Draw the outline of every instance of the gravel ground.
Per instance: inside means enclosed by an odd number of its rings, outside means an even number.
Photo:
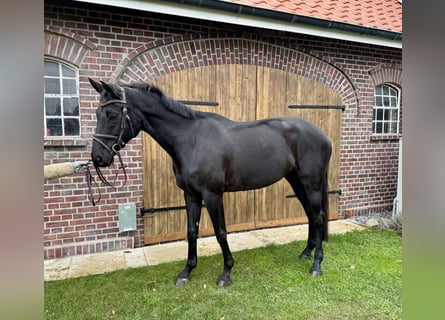
[[[402,218],[403,218],[402,214],[393,216],[392,213],[388,213],[384,214],[374,214],[367,216],[355,216],[347,219],[364,226],[369,227],[378,227],[382,229],[391,229],[395,230],[398,234],[402,235]]]

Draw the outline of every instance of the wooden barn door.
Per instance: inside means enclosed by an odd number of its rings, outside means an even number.
[[[342,105],[340,97],[327,87],[307,78],[279,70],[249,65],[220,65],[192,69],[170,74],[156,80],[156,84],[167,94],[175,99],[184,101],[194,109],[219,113],[234,120],[251,120],[277,116],[299,116],[319,125],[327,134],[333,144],[333,154],[331,159],[329,175],[329,190],[338,190],[339,162],[339,143],[341,119],[341,109],[325,107]],[[176,186],[170,157],[147,134],[143,134],[144,188],[144,208],[145,214],[144,223],[146,244],[186,238],[186,215],[182,191]],[[229,193],[224,193],[224,202],[228,231],[238,231],[264,227],[302,223],[306,221],[304,212],[298,200],[292,196],[292,191],[285,181],[281,181],[274,185],[260,190]],[[207,212],[203,207],[200,228],[200,235],[209,235],[214,233]],[[330,199],[330,218],[338,218],[338,197],[334,194]]]

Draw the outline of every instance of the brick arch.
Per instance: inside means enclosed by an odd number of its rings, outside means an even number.
[[[386,83],[390,83],[395,85],[401,88],[402,86],[402,72],[401,68],[394,66],[380,65],[368,71],[370,75],[374,85],[375,86]]]
[[[79,66],[88,51],[93,50],[96,48],[95,44],[83,37],[68,30],[50,26],[46,26],[44,34],[45,45],[44,46],[44,53],[46,56],[50,56],[65,60],[77,66]]]
[[[274,68],[302,75],[324,84],[331,88],[339,94],[347,107],[357,105],[357,97],[355,88],[351,80],[340,70],[331,64],[307,53],[290,48],[252,39],[232,38],[205,38],[200,36],[186,35],[159,40],[142,45],[131,52],[117,67],[111,77],[111,81],[127,83],[134,81],[143,81],[148,82],[159,77],[174,72],[199,67],[223,64],[250,64]]]

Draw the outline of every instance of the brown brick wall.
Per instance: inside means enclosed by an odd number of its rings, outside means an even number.
[[[344,194],[340,197],[340,213],[347,209],[355,209],[358,215],[391,210],[397,184],[398,137],[375,138],[371,136],[371,129],[374,86],[388,81],[401,88],[401,50],[287,33],[253,29],[178,17],[112,8],[62,0],[58,1],[45,1],[45,56],[62,60],[77,66],[79,70],[82,137],[75,139],[44,139],[44,164],[89,159],[91,150],[91,138],[95,128],[95,106],[98,97],[86,78],[127,81],[137,79],[150,80],[160,75],[197,66],[225,63],[241,63],[258,64],[285,69],[287,68],[333,87],[342,97],[346,107],[343,116],[341,143],[340,186]],[[92,206],[88,199],[85,177],[80,174],[47,181],[44,186],[44,259],[133,247],[143,244],[143,218],[137,217],[138,231],[119,233],[117,208],[119,203],[134,202],[137,208],[143,207],[143,179],[141,138],[136,138],[127,145],[122,154],[129,178],[127,185],[120,192],[101,185],[102,200],[99,205]],[[103,172],[112,178],[112,169]]]

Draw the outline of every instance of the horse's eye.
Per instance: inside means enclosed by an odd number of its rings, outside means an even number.
[[[114,119],[118,117],[119,113],[116,112],[111,110],[107,110],[106,112],[106,116],[111,119]]]

